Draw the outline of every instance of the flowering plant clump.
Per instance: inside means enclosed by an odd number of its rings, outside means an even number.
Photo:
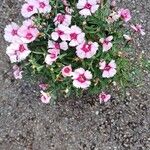
[[[146,34],[140,24],[132,24],[131,21],[132,16],[129,9],[123,8],[117,9],[115,0],[110,3],[105,0],[30,0],[26,0],[21,9],[21,14],[25,19],[21,26],[13,22],[6,26],[4,36],[6,41],[10,42],[10,44],[7,48],[6,53],[9,57],[11,63],[15,63],[13,70],[14,77],[17,79],[21,79],[24,73],[27,72],[38,79],[42,77],[43,82],[39,84],[41,91],[41,101],[44,103],[49,103],[52,99],[56,99],[57,96],[62,94],[68,96],[73,93],[76,93],[79,97],[86,89],[90,94],[99,93],[99,102],[107,102],[112,96],[104,91],[109,88],[113,84],[124,87],[127,82],[129,81],[131,65],[127,54],[128,49],[130,49],[133,38],[133,33],[139,33],[142,35]]]

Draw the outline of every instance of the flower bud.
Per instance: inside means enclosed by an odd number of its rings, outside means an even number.
[[[86,21],[85,22],[84,20],[83,25],[86,25]]]

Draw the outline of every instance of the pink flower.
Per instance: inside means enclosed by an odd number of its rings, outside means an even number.
[[[13,67],[13,74],[15,79],[22,79],[22,75],[23,71],[20,70],[19,66],[15,65]]]
[[[54,21],[55,25],[63,24],[65,26],[69,26],[71,24],[71,20],[72,16],[71,15],[67,15],[66,13],[66,15],[59,13],[58,13],[56,17],[55,16]]]
[[[109,94],[104,93],[106,92],[102,92],[101,94],[100,92],[99,99],[100,103],[109,101],[111,97],[111,95]]]
[[[106,64],[106,61],[102,61],[99,63],[100,67],[100,71],[101,69],[103,71],[102,76],[104,78],[109,78],[113,77],[116,73],[117,72],[116,69],[116,65],[115,60],[111,60],[109,64]]]
[[[55,30],[56,31],[52,32],[51,36],[54,41],[56,41],[60,38],[62,41],[66,41],[69,40],[69,31],[70,31],[69,27],[65,26],[61,24],[62,25],[58,25],[57,29],[56,27]]]
[[[71,65],[67,66],[64,66],[61,71],[63,76],[66,77],[68,77],[72,75],[72,69]]]
[[[75,26],[71,26],[69,36],[70,39],[68,40],[70,41],[69,45],[72,46],[76,46],[80,44],[85,41],[85,33],[82,32],[82,31],[78,26],[74,25]]]
[[[108,36],[110,37],[105,38],[107,39],[101,38],[100,41],[102,44],[103,48],[103,52],[105,52],[111,49],[113,45],[112,44],[111,42],[113,38],[113,36]]]
[[[119,10],[118,13],[118,14],[121,18],[123,20],[126,22],[128,22],[131,18],[131,14],[129,9],[125,9],[123,8]]]
[[[42,83],[40,83],[39,86],[42,90],[46,90],[48,88],[48,84]]]
[[[52,97],[48,94],[50,93],[46,93],[43,91],[41,91],[41,101],[46,104],[48,104],[50,102],[51,98]]]
[[[24,21],[24,25],[21,26],[18,31],[18,35],[19,35],[23,43],[30,43],[34,41],[37,37],[39,34],[39,33],[38,29],[33,26],[31,23],[31,25],[27,24],[30,22],[26,23],[28,22],[25,23]]]
[[[11,45],[7,47],[6,54],[9,56],[11,63],[18,62],[19,62],[25,59],[25,58],[32,52],[28,49],[27,44],[19,43],[12,43]]]
[[[38,7],[37,7],[39,12],[42,13],[49,13],[51,11],[51,7],[49,3],[49,0],[37,0]]]
[[[78,50],[76,52],[77,56],[82,59],[86,58],[90,58],[95,55],[98,49],[98,45],[99,46],[97,42],[92,43],[94,42],[87,42],[89,43],[84,42],[75,48]]]
[[[51,49],[56,49],[60,50],[61,49],[65,51],[68,49],[68,45],[66,41],[65,43],[65,41],[60,43],[51,41],[50,39],[48,42],[48,48]]]
[[[97,0],[79,0],[77,4],[77,8],[80,9],[79,13],[84,16],[86,17],[91,15],[91,13],[94,13],[98,10],[99,6],[97,3]]]
[[[27,3],[26,3],[22,6],[21,13],[23,17],[28,18],[32,16],[34,14],[38,12],[37,10],[38,6],[38,4],[36,0],[27,0],[29,1],[26,0]]]
[[[72,76],[73,81],[73,85],[77,88],[81,88],[84,89],[88,88],[91,84],[91,81],[90,80],[92,79],[92,75],[90,71],[86,70],[86,72],[83,68],[79,68],[77,69],[72,73],[73,77]]]
[[[143,30],[142,25],[138,24],[134,25],[131,25],[131,28],[136,32],[140,33],[141,35],[145,35],[144,28]]]
[[[52,65],[52,63],[56,61],[60,52],[58,49],[50,49],[48,50],[49,54],[48,53],[45,59],[46,64],[51,65]]]
[[[5,34],[4,32],[4,37],[6,41],[14,43],[12,42],[20,42],[20,38],[18,34],[18,31],[19,27],[16,23],[12,22],[10,23],[12,24],[7,25],[4,30]]]

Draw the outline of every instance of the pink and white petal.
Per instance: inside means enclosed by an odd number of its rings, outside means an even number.
[[[112,68],[109,70],[109,74],[111,78],[112,77],[117,73],[116,69]]]
[[[65,15],[66,19],[65,20],[64,25],[69,26],[71,23],[72,16],[70,15]]]
[[[73,86],[77,88],[80,88],[81,87],[81,83],[76,80],[73,81]]]
[[[94,56],[96,54],[96,50],[92,50],[86,53],[86,58],[90,58]]]
[[[96,5],[97,4],[97,0],[87,0],[88,3],[92,5]]]
[[[71,25],[71,30],[69,31],[73,32],[72,31],[76,33],[76,34],[80,34],[82,32],[80,28],[78,26],[74,25],[72,27]]]
[[[28,50],[26,50],[22,53],[20,53],[19,58],[21,60],[27,59],[25,58],[32,52]]]
[[[85,70],[83,68],[79,68],[74,71],[75,72],[76,72],[80,74],[84,74],[85,72]]]
[[[111,96],[110,94],[107,94],[105,100],[104,98],[104,102],[108,102],[110,100]]]
[[[57,32],[52,32],[51,37],[54,41],[57,41],[59,37],[59,36]]]
[[[64,41],[68,41],[69,39],[69,35],[68,34],[64,34],[60,36],[61,40]]]
[[[53,41],[49,40],[48,43],[48,48],[54,48],[54,44]]]
[[[80,44],[85,41],[85,33],[82,33],[78,35],[77,38],[78,43]]]
[[[97,42],[94,42],[92,45],[92,50],[93,48],[98,49],[99,46]]]
[[[68,43],[66,42],[61,42],[60,45],[60,49],[64,50],[65,52],[68,48]]]
[[[77,8],[80,9],[84,8],[85,5],[87,1],[85,0],[80,0],[77,4]]]
[[[85,82],[81,84],[81,88],[86,89],[91,85],[91,81],[85,81]]]
[[[81,44],[76,47],[77,52],[78,51],[82,51],[81,50],[84,44],[84,42],[81,43]]]
[[[116,60],[111,60],[109,64],[108,65],[113,68],[116,68],[117,67],[115,61]]]
[[[98,10],[99,6],[100,5],[93,5],[91,8],[91,12],[94,13]]]
[[[109,42],[113,40],[113,36],[108,36],[106,39],[106,41],[110,41]]]
[[[84,59],[86,56],[85,52],[82,51],[82,50],[78,50],[77,49],[76,54],[79,58]]]
[[[106,65],[106,61],[102,61],[100,62],[99,63],[99,67],[100,65],[99,69],[102,70],[104,69]]]
[[[53,61],[51,59],[49,54],[48,54],[45,59],[45,63],[49,65],[52,65]]]
[[[79,73],[77,72],[72,72],[72,79],[77,79],[79,77]]]
[[[89,9],[81,9],[83,10],[79,11],[79,14],[84,15],[82,16],[86,17],[91,15],[91,13]]]
[[[112,48],[112,43],[110,42],[107,44],[104,43],[103,46],[103,52],[106,52]]]
[[[110,78],[110,76],[109,72],[104,70],[102,74],[102,77],[105,78]]]
[[[84,74],[86,78],[90,80],[91,78],[92,80],[92,73],[90,71],[86,70]]]
[[[69,46],[70,46],[74,47],[78,45],[78,44],[77,40],[71,40],[69,44]]]

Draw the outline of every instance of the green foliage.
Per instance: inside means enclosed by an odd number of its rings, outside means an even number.
[[[101,91],[111,86],[110,85],[114,80],[120,87],[125,88],[131,82],[130,78],[132,73],[131,69],[133,69],[129,59],[127,55],[127,50],[131,51],[130,46],[130,42],[127,42],[123,37],[124,34],[129,33],[123,25],[123,22],[119,20],[111,24],[106,21],[106,17],[107,18],[111,12],[108,3],[104,0],[103,6],[93,15],[86,18],[82,17],[78,12],[76,8],[76,0],[69,0],[71,6],[74,11],[72,15],[72,24],[80,27],[86,35],[86,39],[95,42],[99,43],[99,39],[111,35],[113,36],[113,48],[108,52],[102,52],[102,47],[100,43],[99,49],[95,56],[90,59],[85,59],[83,60],[78,58],[75,53],[75,48],[69,48],[66,52],[62,51],[58,58],[56,62],[49,66],[47,66],[44,62],[45,57],[47,53],[47,45],[48,45],[47,41],[51,38],[50,36],[53,31],[55,27],[53,21],[56,14],[60,12],[64,14],[64,7],[60,1],[56,0],[52,0],[51,3],[54,7],[51,13],[46,15],[39,14],[34,18],[35,23],[40,31],[40,35],[37,40],[30,44],[29,43],[29,47],[32,51],[27,63],[26,62],[23,69],[26,69],[35,76],[39,77],[39,76],[43,78],[44,82],[50,84],[48,91],[53,95],[53,99],[57,99],[54,97],[62,94],[68,96],[74,92],[77,96],[82,96],[83,90],[81,89],[76,89],[72,84],[72,80],[70,77],[64,78],[61,74],[61,70],[63,66],[71,64],[73,69],[81,67],[92,72],[93,76],[92,83],[88,90],[90,94],[95,94]],[[117,74],[112,78],[108,79],[102,78],[102,74],[99,68],[99,64],[100,60],[105,60],[108,62],[112,60],[113,58],[116,62],[117,66]],[[149,63],[147,64],[143,60],[143,65],[145,65],[149,68],[150,67]]]

